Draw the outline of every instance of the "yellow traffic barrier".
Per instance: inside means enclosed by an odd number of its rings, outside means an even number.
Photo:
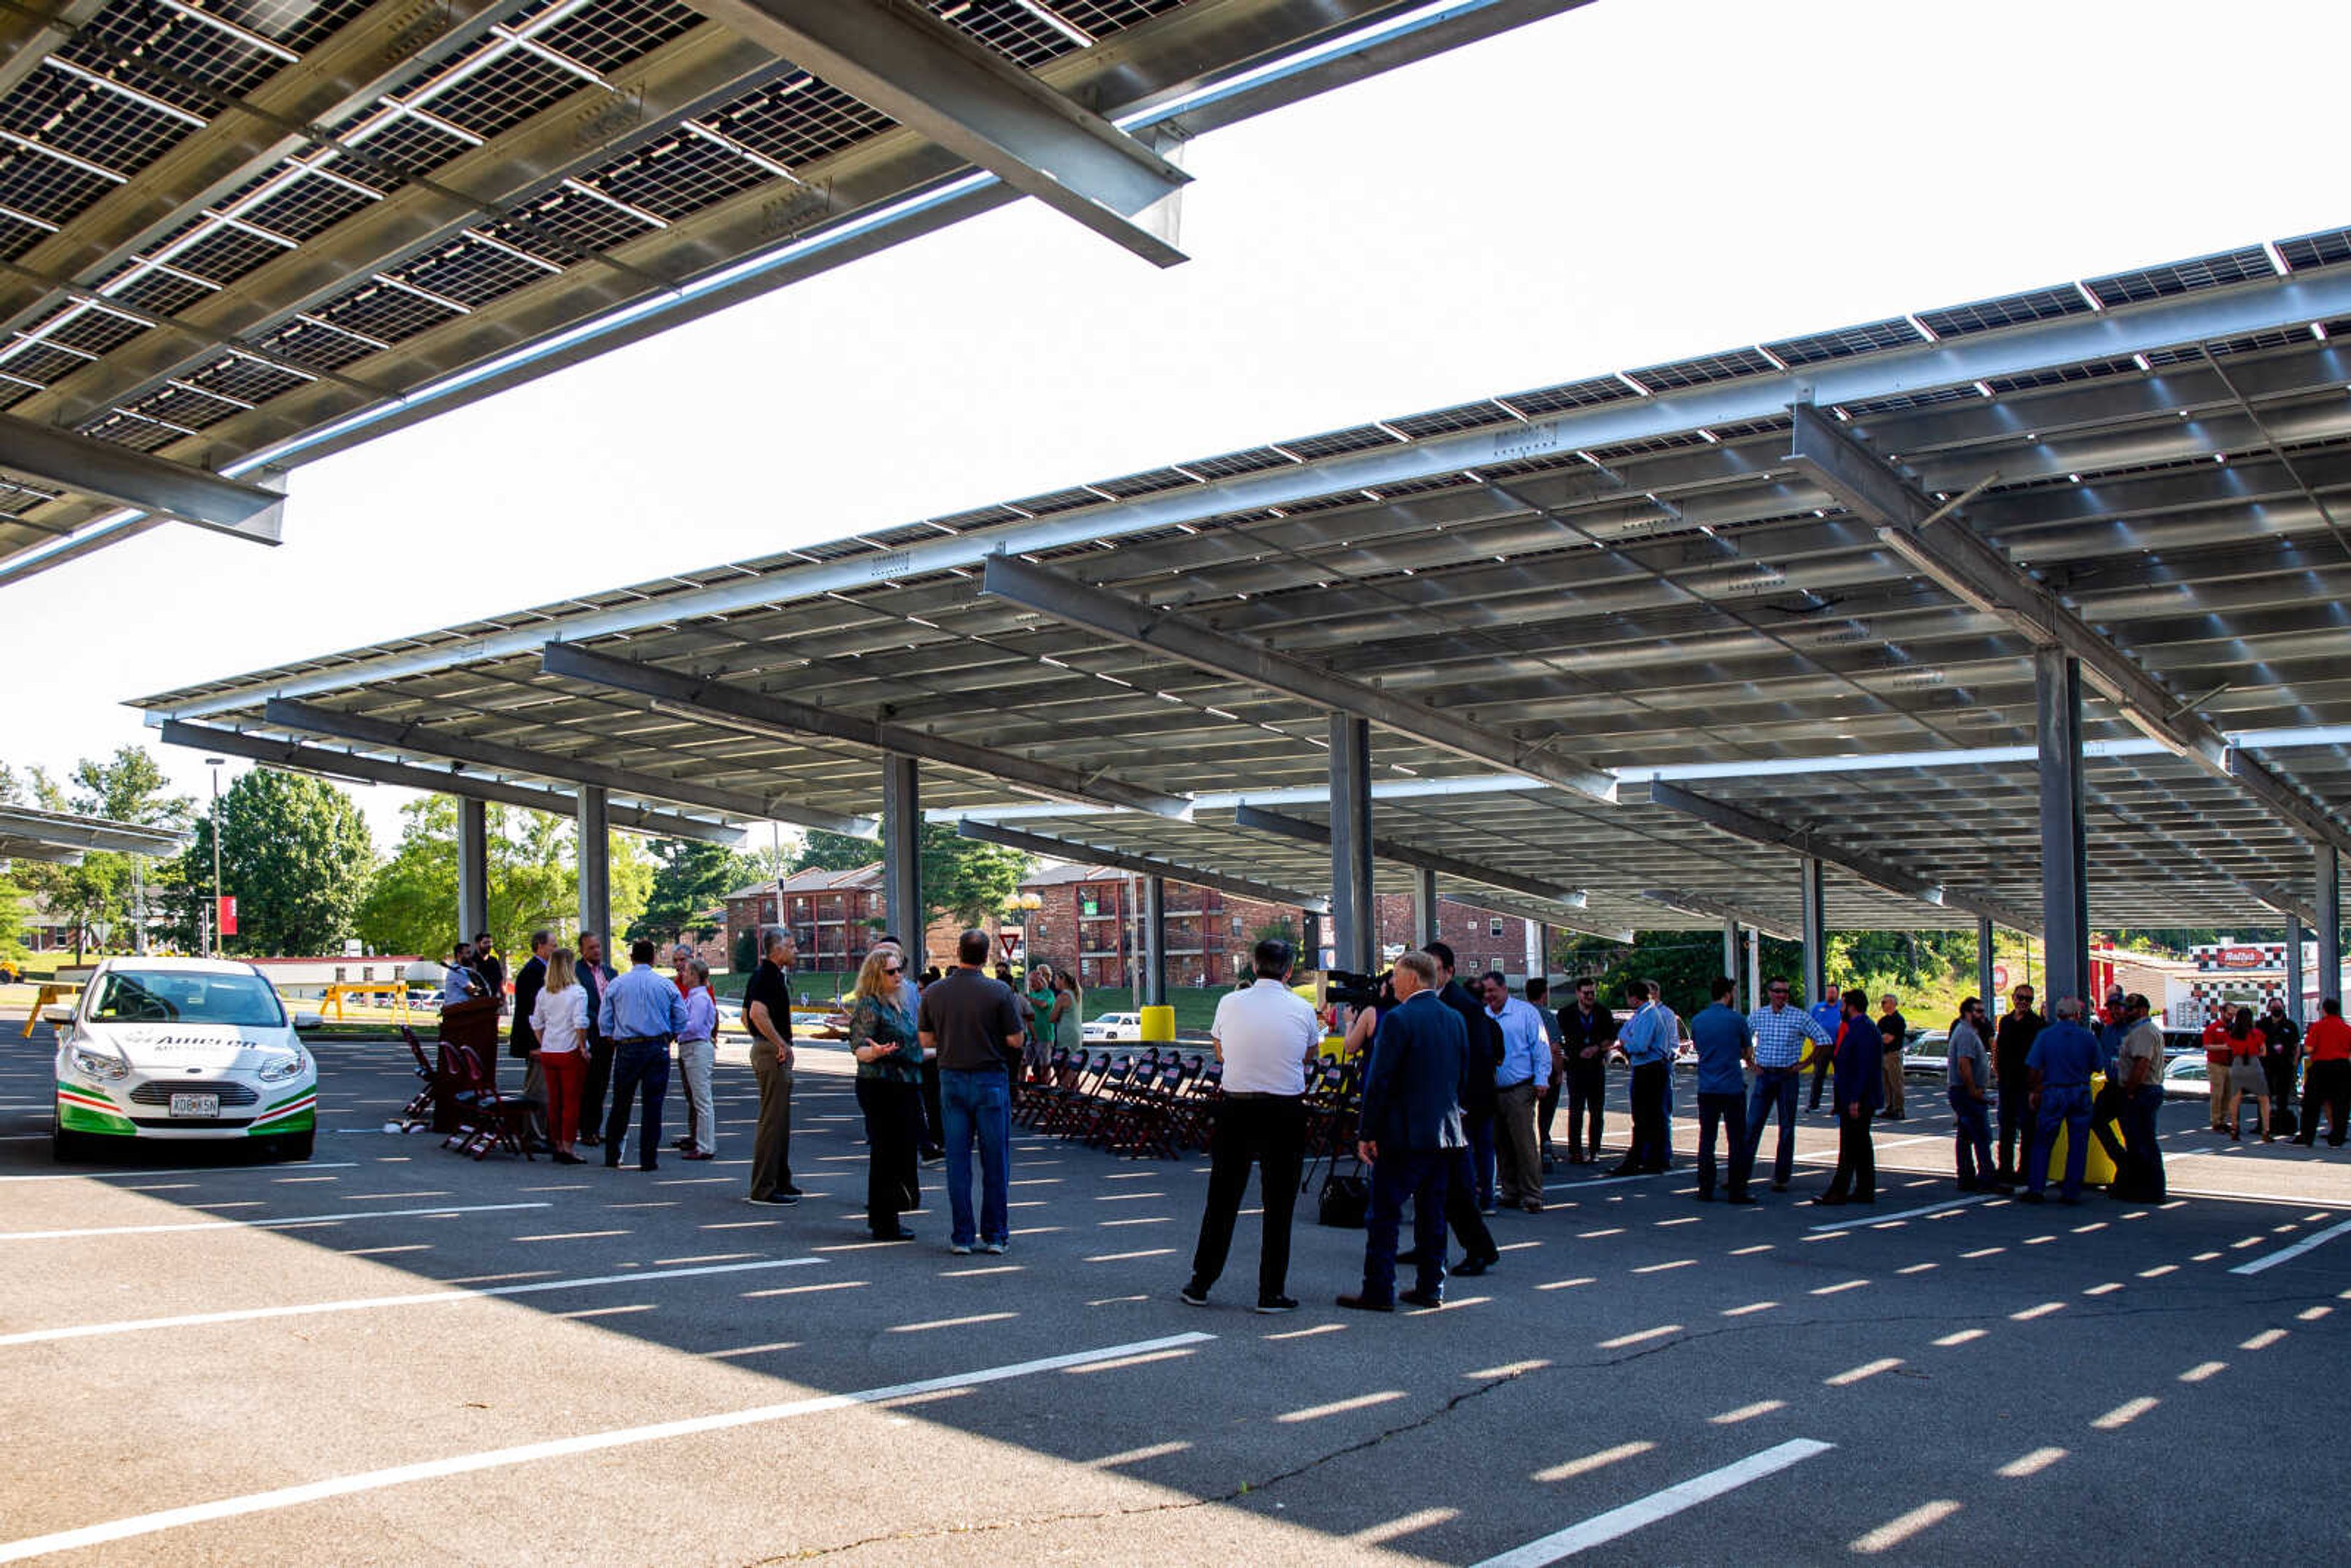
[[[2116,1181],[2118,1176],[2116,1166],[2094,1134],[2089,1141],[2084,1179],[2085,1186],[2105,1186]],[[2061,1121],[2050,1148],[2046,1174],[2048,1182],[2053,1186],[2062,1186],[2071,1130]],[[2105,1082],[2104,1074],[2093,1076],[2090,1091],[2093,1105]]]
[[[79,983],[43,983],[39,988],[35,1003],[28,1015],[19,1038],[29,1038],[44,1009],[54,1002],[77,998],[83,988]]]
[[[335,982],[327,986],[322,996],[321,1011],[330,1007],[338,1022],[344,1020],[343,1000],[346,997],[359,998],[373,995],[390,995],[390,1009],[397,1020],[411,1018],[407,985],[403,982]]]
[[[1140,1040],[1150,1043],[1172,1043],[1176,1038],[1175,1011],[1172,1006],[1144,1006],[1140,1010]]]

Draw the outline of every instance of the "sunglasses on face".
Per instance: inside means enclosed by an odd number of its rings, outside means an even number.
[[[884,966],[884,973],[888,975],[898,975],[903,973],[903,966],[893,965]]]

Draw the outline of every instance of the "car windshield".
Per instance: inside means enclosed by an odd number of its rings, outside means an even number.
[[[275,989],[258,975],[117,969],[106,974],[87,1016],[90,1022],[177,1022],[259,1027],[282,1027],[286,1018]]]

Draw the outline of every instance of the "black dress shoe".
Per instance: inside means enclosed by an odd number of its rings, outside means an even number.
[[[617,1158],[609,1158],[602,1161],[606,1169],[619,1169],[621,1161]]]
[[[1442,1295],[1437,1292],[1424,1291],[1415,1289],[1400,1292],[1397,1298],[1398,1302],[1424,1310],[1433,1310],[1443,1306]]]
[[[590,1147],[601,1146],[603,1140],[600,1134],[590,1133],[582,1133],[576,1141],[579,1145]]]
[[[1628,1161],[1611,1167],[1605,1174],[1612,1177],[1645,1174],[1642,1167]]]
[[[1395,1310],[1394,1301],[1378,1300],[1361,1293],[1341,1294],[1335,1298],[1335,1304],[1343,1309],[1377,1312],[1392,1312]]]
[[[2028,1190],[2015,1195],[2015,1201],[2024,1204],[2040,1205],[2046,1201],[2043,1193]]]
[[[1815,1206],[1844,1206],[1849,1201],[1845,1197],[1823,1194],[1811,1200]]]
[[[804,1197],[806,1194],[796,1186],[788,1183],[778,1189],[784,1195],[795,1198]]]
[[[1459,1277],[1480,1277],[1500,1261],[1499,1251],[1479,1257],[1466,1259],[1449,1270],[1450,1274]]]
[[[1700,1190],[1695,1196],[1696,1201],[1704,1202],[1712,1202],[1715,1195],[1709,1190]]]
[[[1258,1314],[1270,1315],[1285,1314],[1298,1310],[1300,1304],[1296,1299],[1279,1294],[1270,1296],[1260,1296],[1254,1310]]]
[[[657,1162],[641,1164],[638,1168],[643,1172],[657,1172],[660,1167]]]
[[[1759,1200],[1750,1195],[1743,1193],[1729,1197],[1726,1201],[1730,1206],[1759,1206]]]
[[[874,1240],[886,1242],[905,1241],[915,1239],[915,1232],[909,1228],[901,1227],[893,1231],[886,1232],[875,1229],[872,1234]]]

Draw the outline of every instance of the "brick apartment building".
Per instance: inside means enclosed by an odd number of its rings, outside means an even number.
[[[881,863],[877,862],[850,870],[808,870],[776,882],[762,882],[731,891],[724,897],[725,944],[730,965],[742,934],[780,923],[792,929],[798,952],[796,968],[801,972],[855,974],[874,941],[891,929]],[[916,967],[951,964],[961,925],[951,917],[941,917],[924,935],[925,955]],[[994,921],[983,923],[993,931]]]

